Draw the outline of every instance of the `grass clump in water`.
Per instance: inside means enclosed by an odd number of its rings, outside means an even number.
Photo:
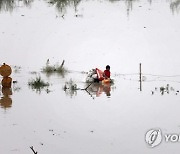
[[[39,77],[35,77],[37,78],[31,80],[31,81],[28,82],[28,84],[31,88],[36,90],[37,91],[41,92],[42,88],[43,90],[44,88],[49,86],[49,85],[48,81],[47,83],[42,80],[40,76]]]
[[[77,86],[73,81],[71,78],[70,81],[65,83],[64,90],[68,89],[73,90],[77,90]]]
[[[77,88],[77,86],[71,78],[70,81],[66,82],[63,88],[63,89],[68,96],[69,94],[72,98],[73,95],[77,95],[77,90],[79,90],[79,88]]]
[[[64,76],[66,72],[67,74],[68,70],[64,67],[65,60],[64,59],[60,66],[58,65],[50,65],[49,62],[49,58],[46,63],[46,65],[43,69],[43,72],[47,74],[57,73]]]

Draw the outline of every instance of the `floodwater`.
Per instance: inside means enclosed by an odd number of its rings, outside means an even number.
[[[180,122],[179,118],[180,98],[179,92],[180,88],[180,47],[179,43],[180,29],[180,0],[89,0],[85,1],[77,0],[37,0],[0,0],[0,64],[4,62],[12,66],[13,72],[11,76],[14,82],[11,89],[6,89],[1,87],[0,96],[0,154],[33,154],[30,145],[40,154],[116,154],[123,153],[127,154],[152,153],[177,154],[180,149],[180,142],[163,142],[158,146],[151,149],[145,141],[145,133],[152,128],[161,129],[163,134],[180,134]],[[110,85],[93,84],[86,90],[63,90],[64,85],[71,80],[76,84],[79,89],[83,89],[87,87],[85,79],[89,70],[96,67],[103,69],[108,63],[111,67],[111,71],[114,84]],[[51,65],[65,61],[65,66],[70,71],[65,74],[46,74],[41,71],[46,64],[48,58]],[[34,89],[27,85],[29,81],[40,76],[45,82],[49,82],[49,86],[41,89]],[[139,63],[142,63],[142,81],[140,92],[139,71]]]

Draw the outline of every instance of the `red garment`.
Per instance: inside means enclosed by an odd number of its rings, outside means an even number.
[[[104,73],[105,77],[111,78],[110,77],[110,71],[109,70],[105,70]]]
[[[99,70],[101,69],[96,68],[96,70],[97,76],[99,81],[102,81],[104,79],[103,75],[103,71]]]

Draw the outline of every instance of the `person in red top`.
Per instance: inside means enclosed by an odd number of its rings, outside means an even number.
[[[104,74],[103,75],[105,79],[106,79],[110,78],[110,73],[111,75],[110,70],[110,66],[108,64],[106,67],[106,70],[104,70]]]

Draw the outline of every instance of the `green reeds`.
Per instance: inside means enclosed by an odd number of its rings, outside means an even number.
[[[42,80],[40,76],[39,77],[35,77],[37,78],[31,80],[31,81],[28,82],[28,84],[33,90],[40,91],[46,87],[50,86],[49,85],[48,81],[47,83]]]
[[[50,65],[49,62],[49,58],[46,63],[46,65],[47,66],[43,67],[42,71],[47,74],[49,75],[55,73],[57,73],[63,76],[66,75],[64,74],[68,72],[68,71],[64,66],[65,61],[64,59],[61,65]]]

